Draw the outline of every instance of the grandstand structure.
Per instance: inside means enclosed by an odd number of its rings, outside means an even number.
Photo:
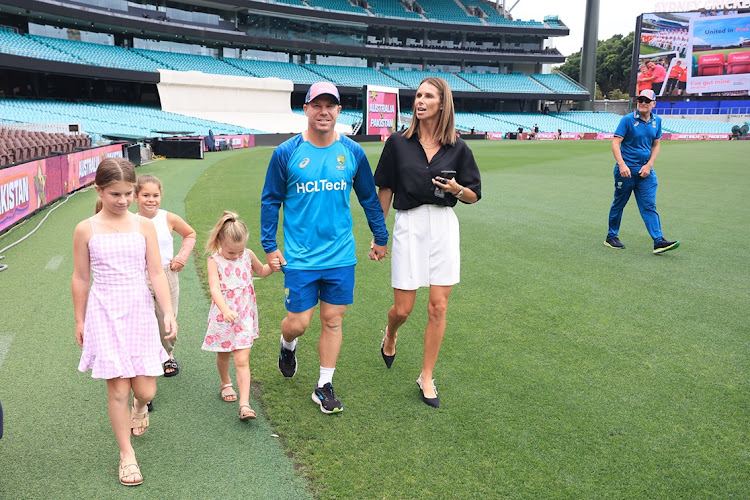
[[[564,63],[565,57],[552,46],[554,38],[568,35],[569,29],[557,15],[527,20],[515,19],[491,0],[0,0],[0,127],[45,122],[72,124],[96,144],[116,139],[140,140],[172,131],[201,136],[212,132],[230,135],[276,133],[260,120],[250,126],[162,111],[159,86],[164,70],[180,72],[194,71],[230,77],[279,78],[292,81],[291,113],[300,113],[308,85],[326,79],[340,88],[344,110],[339,120],[356,131],[362,119],[363,86],[376,85],[399,89],[403,119],[408,119],[417,85],[426,76],[444,77],[453,88],[460,131],[509,132],[538,125],[541,132],[611,132],[617,115],[605,113],[589,116],[560,111],[562,104],[589,100],[589,91],[561,73],[543,73],[546,66]],[[2,158],[24,158],[28,150],[16,150]],[[679,130],[690,126],[682,121]]]
[[[105,101],[158,106],[159,69],[226,75],[287,78],[295,83],[292,105],[301,106],[306,86],[317,80],[329,80],[340,86],[345,108],[361,109],[363,84],[374,84],[398,88],[407,102],[425,74],[446,76],[454,87],[457,104],[466,110],[511,111],[540,109],[540,101],[563,101],[587,99],[587,91],[563,75],[541,75],[544,64],[561,64],[565,59],[548,40],[569,34],[569,30],[557,16],[541,20],[516,20],[488,0],[221,0],[206,2],[199,0],[166,1],[138,0],[0,0],[0,64],[5,70],[0,82],[3,97]]]

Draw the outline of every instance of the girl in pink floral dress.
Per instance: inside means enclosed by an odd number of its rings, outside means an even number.
[[[253,342],[258,336],[258,317],[257,304],[253,284],[253,272],[260,277],[269,276],[274,270],[267,264],[263,265],[251,250],[245,248],[249,234],[246,226],[234,212],[225,211],[211,232],[206,245],[206,252],[212,254],[207,261],[207,271],[212,303],[209,311],[207,333],[202,346],[203,350],[217,352],[217,366],[221,380],[220,397],[227,402],[238,401],[229,373],[230,360],[233,356],[239,392],[239,418],[243,420],[255,418],[256,414],[249,404],[250,380],[249,355]]]

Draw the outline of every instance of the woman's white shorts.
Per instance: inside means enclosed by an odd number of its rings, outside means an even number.
[[[414,290],[432,285],[449,286],[457,284],[460,280],[460,236],[458,220],[452,208],[433,205],[423,205],[410,210],[398,211],[395,216],[391,257],[392,287],[403,290]]]

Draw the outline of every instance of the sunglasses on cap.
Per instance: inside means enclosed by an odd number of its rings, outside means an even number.
[[[645,97],[638,97],[637,100],[638,103],[650,103],[653,101]]]

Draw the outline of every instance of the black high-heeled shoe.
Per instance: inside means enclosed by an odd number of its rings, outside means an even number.
[[[434,378],[432,381],[435,392],[436,397],[430,398],[425,397],[424,392],[422,386],[421,373],[416,382],[420,390],[421,395],[423,402],[429,406],[436,408],[439,408],[439,400],[437,388],[436,389],[434,382]]]
[[[390,369],[396,354],[394,349],[394,355],[386,355],[384,352],[384,345],[387,334],[387,326],[383,333],[383,338],[381,342],[381,354],[386,366]]]

